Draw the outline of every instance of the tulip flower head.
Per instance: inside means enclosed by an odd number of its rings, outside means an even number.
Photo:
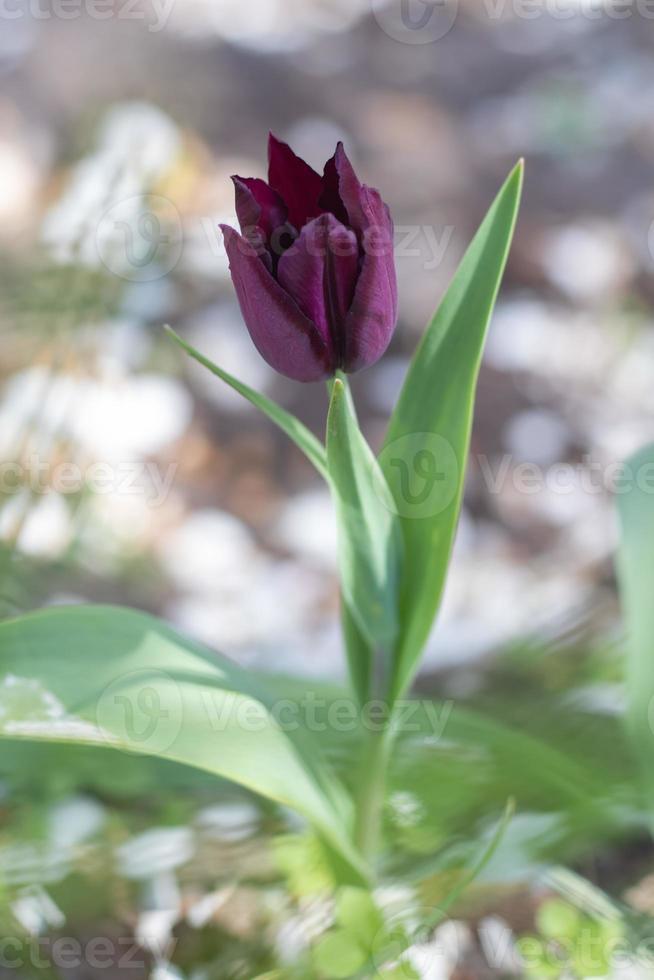
[[[340,142],[321,176],[284,144],[271,135],[269,143],[269,179],[233,177],[236,193],[236,210],[242,234],[227,225],[222,226],[231,274],[247,328],[258,351],[273,368],[294,380],[306,382],[329,378],[338,370],[353,373],[376,362],[387,348],[397,321],[397,289],[393,250],[393,222],[379,192],[360,183]]]

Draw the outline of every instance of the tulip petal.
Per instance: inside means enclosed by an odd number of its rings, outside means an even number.
[[[341,143],[338,143],[333,163],[338,177],[338,192],[348,214],[349,224],[358,235],[363,254],[363,258],[353,303],[345,323],[345,342],[343,366],[346,371],[354,372],[372,364],[379,359],[388,347],[397,321],[397,285],[393,247],[393,224],[389,211],[376,190],[361,184]]]
[[[221,225],[233,281],[243,316],[253,342],[264,359],[277,371],[295,380],[304,382],[321,380],[335,373],[330,350],[313,322],[305,316],[294,300],[279,284],[261,261],[252,245],[241,235],[229,226]]]
[[[320,214],[322,210],[318,203],[322,190],[322,178],[285,143],[278,140],[271,133],[269,137],[269,184],[282,198],[288,209],[288,216],[290,223],[300,230],[306,223]]]
[[[265,233],[267,243],[276,229],[286,224],[288,216],[288,212],[283,200],[266,182],[258,178],[245,178],[235,175],[231,178],[235,186],[236,198],[236,210],[242,233],[255,227],[259,227]]]
[[[344,327],[345,338],[344,369],[349,372],[357,371],[376,362],[387,349],[397,322],[398,306],[397,282],[394,258],[393,224],[389,211],[377,191],[364,185],[361,189],[359,203],[366,226],[362,241],[363,259],[353,302]]]
[[[359,268],[359,250],[356,236],[336,219],[333,214],[327,213],[313,220],[303,228],[299,237],[280,259],[278,269],[278,282],[296,301],[299,307],[316,326],[325,343],[332,352],[335,366],[342,366],[345,353],[345,323],[354,298]]]
[[[334,169],[337,175],[338,185],[338,195],[343,204],[348,216],[348,223],[358,234],[362,234],[368,226],[369,218],[363,210],[364,185],[361,184],[347,155],[342,142],[338,143],[334,157]]]
[[[324,210],[333,214],[346,227],[349,223],[348,214],[340,194],[338,171],[336,165],[336,152],[325,165],[322,183],[323,187],[318,203]],[[342,148],[342,143],[339,142],[337,149]]]

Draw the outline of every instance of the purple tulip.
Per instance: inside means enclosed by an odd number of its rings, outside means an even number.
[[[306,382],[329,378],[339,369],[351,373],[375,363],[388,347],[397,319],[397,290],[393,251],[393,222],[379,192],[360,183],[340,142],[322,177],[271,134],[269,142],[269,181],[233,176],[236,193],[236,209],[242,234],[226,225],[222,226],[231,274],[247,328],[258,351],[273,368],[294,380]]]

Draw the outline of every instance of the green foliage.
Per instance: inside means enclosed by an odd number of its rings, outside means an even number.
[[[361,946],[356,937],[346,929],[339,928],[332,930],[322,937],[313,950],[313,964],[318,975],[333,980],[345,980],[358,972],[366,964],[367,956],[366,949]]]
[[[373,669],[383,678],[388,676],[390,657],[398,637],[398,620],[397,599],[401,567],[401,534],[394,514],[389,491],[373,454],[357,424],[345,386],[341,380],[336,380],[333,385],[327,425],[327,458],[339,528],[340,566],[343,595],[358,629],[370,649],[378,653],[382,663],[375,663]],[[383,695],[387,689],[382,680],[382,690],[376,693]]]
[[[273,843],[274,856],[277,865],[284,876],[289,894],[299,898],[322,894],[330,894],[337,884],[320,839],[314,834],[306,834],[283,835],[276,838]]]
[[[582,915],[577,909],[560,899],[553,899],[543,903],[538,910],[536,917],[536,924],[541,935],[549,939],[574,939],[581,925]]]
[[[536,978],[559,978],[565,975],[583,980],[589,977],[603,977],[610,973],[613,954],[622,936],[621,926],[615,922],[599,920],[584,913],[561,899],[551,899],[542,904],[536,914],[537,936],[522,936],[517,945],[526,976]]]
[[[626,678],[628,697],[627,717],[629,731],[637,758],[640,762],[649,797],[650,807],[654,806],[654,515],[654,445],[650,445],[639,452],[627,462],[624,472],[624,480],[618,488],[617,499],[621,528],[618,568],[627,632]]]
[[[513,235],[522,187],[523,167],[520,163],[506,181],[466,254],[413,359],[391,421],[380,458],[381,467],[390,486],[401,522],[405,545],[405,561],[401,600],[402,632],[395,668],[394,692],[397,697],[408,688],[440,602],[460,509],[472,422],[476,384],[487,329],[495,303]]]
[[[313,949],[312,958],[314,966],[320,976],[336,980],[353,976],[370,961],[382,936],[384,928],[384,920],[369,893],[362,889],[349,887],[338,891],[335,903],[335,926],[322,936]]]
[[[350,840],[353,805],[313,744],[308,731],[283,732],[271,712],[275,698],[261,679],[178,635],[155,618],[124,609],[82,606],[49,610],[0,624],[0,671],[6,677],[0,695],[2,725],[0,735],[8,738],[105,746],[173,760],[232,780],[267,798],[292,807],[307,817],[358,877],[360,864]]]

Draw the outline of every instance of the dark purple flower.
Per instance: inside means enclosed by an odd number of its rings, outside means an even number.
[[[269,180],[233,176],[236,193],[236,209],[242,234],[222,225],[231,274],[247,328],[259,352],[274,369],[295,380],[307,382],[331,377],[338,368],[351,373],[377,362],[388,346],[397,320],[397,290],[393,251],[393,222],[377,190],[361,185],[340,142],[322,177],[271,134],[269,142]]]

